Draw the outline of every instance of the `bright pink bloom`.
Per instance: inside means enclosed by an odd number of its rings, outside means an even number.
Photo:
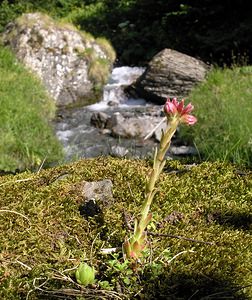
[[[190,103],[186,106],[184,106],[184,99],[183,99],[179,102],[178,103],[177,98],[173,98],[172,100],[168,98],[164,106],[164,111],[166,114],[166,115],[174,117],[178,117],[181,123],[184,123],[188,125],[192,125],[196,123],[197,122],[197,118],[190,114],[190,113],[194,108],[192,104]]]
[[[181,122],[189,125],[193,125],[197,122],[197,118],[192,115],[186,114],[181,117]]]

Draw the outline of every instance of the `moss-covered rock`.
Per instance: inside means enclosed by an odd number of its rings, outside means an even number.
[[[250,170],[237,170],[234,166],[221,163],[205,163],[189,166],[176,162],[168,162],[159,182],[158,191],[152,208],[153,220],[149,228],[149,237],[151,254],[144,259],[145,263],[134,273],[123,265],[119,252],[117,257],[100,255],[100,248],[120,247],[127,232],[125,224],[125,214],[131,224],[132,216],[138,213],[143,199],[145,178],[151,167],[148,161],[128,160],[101,157],[94,159],[84,160],[35,173],[25,173],[14,176],[5,176],[0,178],[0,232],[1,236],[0,251],[0,299],[55,299],[56,295],[66,297],[63,299],[74,299],[78,296],[83,297],[78,299],[185,299],[192,297],[196,299],[248,299],[252,298],[251,281],[251,222],[252,174]],[[91,218],[84,218],[80,215],[79,208],[83,200],[78,183],[85,181],[92,181],[110,179],[113,183],[114,204],[104,208],[100,214]],[[74,273],[81,260],[85,261],[96,269],[96,285],[83,288],[75,284]]]
[[[39,12],[24,14],[8,25],[2,36],[3,43],[11,48],[19,60],[35,73],[39,76],[48,92],[54,99],[58,106],[72,106],[82,104],[86,105],[96,101],[101,95],[103,85],[107,80],[115,59],[115,52],[109,41],[104,38],[99,38],[95,39],[92,35],[84,31],[79,30],[71,24],[61,21],[57,21],[46,15]]]

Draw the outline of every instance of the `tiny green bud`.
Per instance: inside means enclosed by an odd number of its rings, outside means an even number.
[[[95,282],[95,272],[94,268],[89,266],[88,264],[84,263],[80,263],[79,267],[77,269],[75,274],[77,282],[82,285],[86,286]]]

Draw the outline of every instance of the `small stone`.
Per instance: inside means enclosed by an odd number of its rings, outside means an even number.
[[[109,205],[113,200],[112,185],[113,187],[112,181],[108,179],[105,179],[101,181],[88,182],[84,181],[82,184],[82,194],[85,201],[88,201],[92,199],[98,200],[104,204]]]
[[[175,146],[171,146],[169,150],[169,152],[173,155],[181,156],[192,155],[196,155],[197,153],[196,149],[195,148],[191,146],[187,146],[183,145],[184,146],[178,146],[180,147]]]
[[[111,147],[110,155],[117,157],[124,157],[129,153],[128,149],[127,149],[124,147],[114,145],[114,146]]]
[[[109,101],[108,104],[108,106],[115,107],[119,106],[119,102],[117,101]]]

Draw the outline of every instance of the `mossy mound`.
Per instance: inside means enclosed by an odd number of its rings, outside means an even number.
[[[168,162],[159,182],[158,191],[152,208],[153,220],[149,228],[150,254],[146,260],[146,264],[133,274],[124,269],[120,271],[113,269],[111,255],[100,255],[100,248],[120,247],[127,232],[124,213],[130,217],[138,213],[144,194],[144,181],[152,166],[149,162],[137,160],[127,160],[103,157],[94,159],[84,160],[42,171],[38,173],[25,173],[14,176],[5,176],[0,178],[0,232],[1,236],[0,251],[0,299],[55,299],[59,297],[66,299],[229,299],[252,299],[251,274],[251,224],[252,172],[248,170],[237,170],[234,166],[221,163],[205,163],[189,166],[174,161]],[[91,218],[84,218],[80,215],[79,207],[83,200],[78,186],[81,181],[92,181],[110,179],[113,183],[114,204],[104,208],[101,214]],[[80,289],[74,282],[74,271],[82,259],[96,268],[97,285]],[[162,264],[165,256],[169,252],[170,258],[168,264]],[[166,235],[175,235],[189,239],[170,237]],[[108,285],[108,290],[104,290],[104,283]]]

